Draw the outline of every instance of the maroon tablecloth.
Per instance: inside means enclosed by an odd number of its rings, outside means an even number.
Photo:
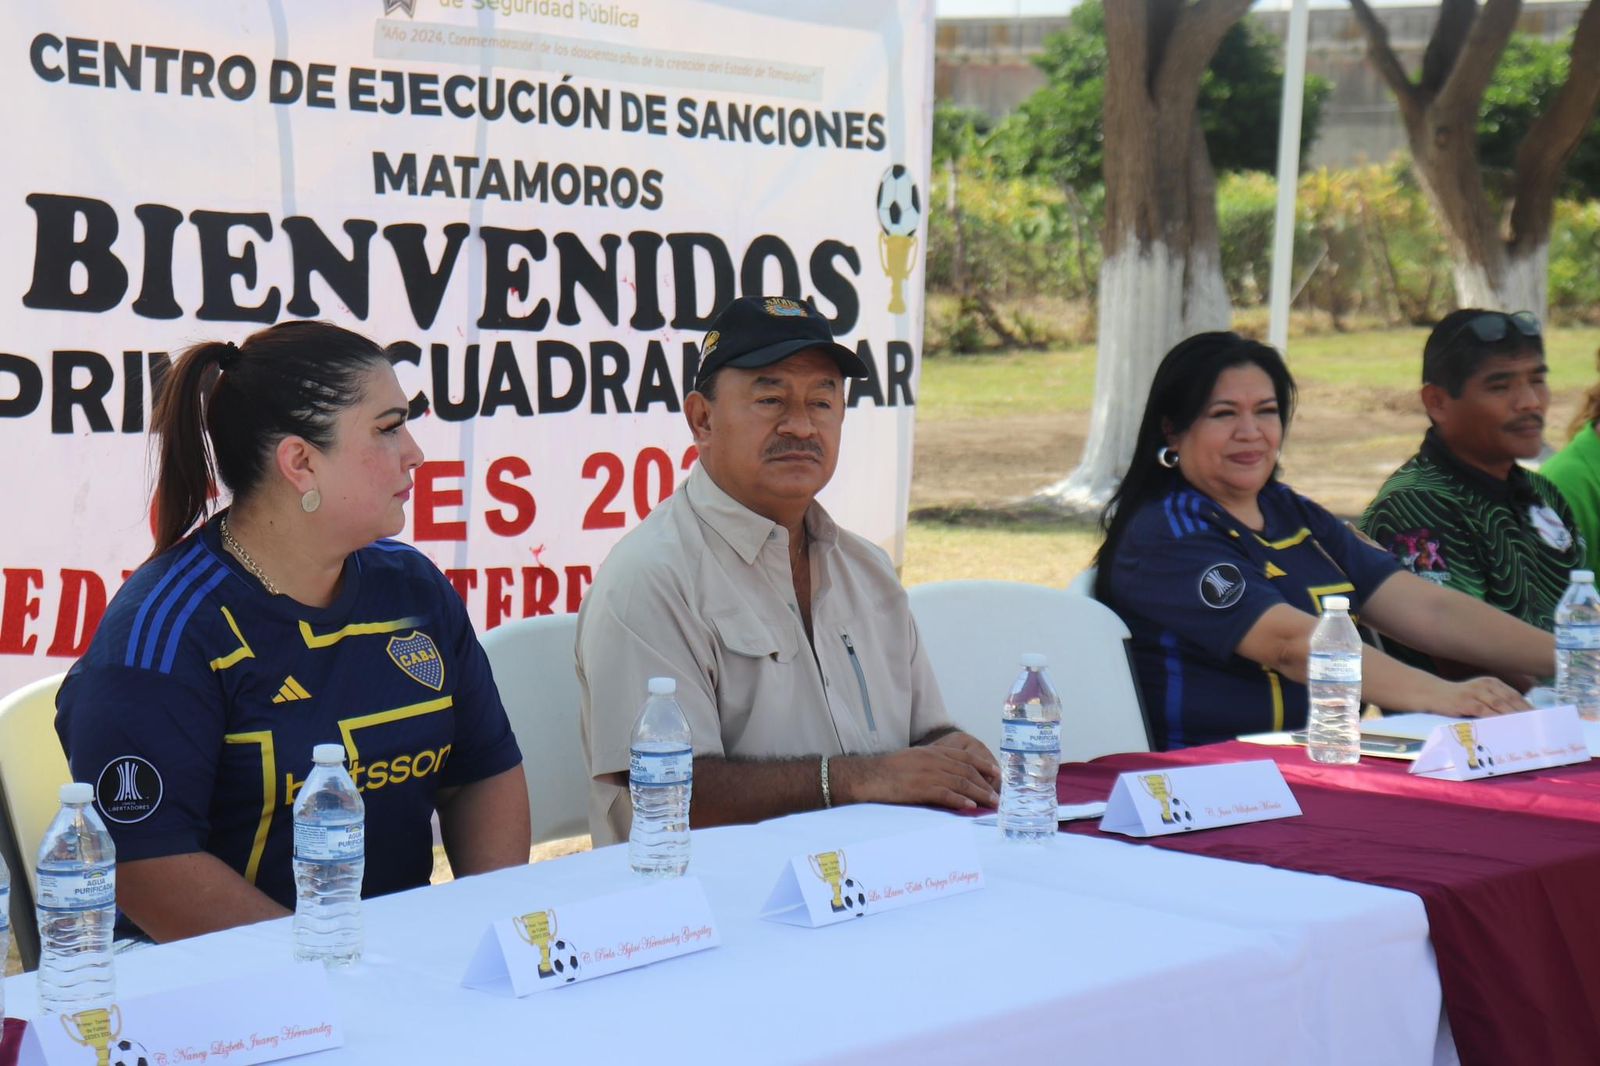
[[[0,1066],[16,1066],[19,1057],[23,1034],[27,1024],[25,1020],[14,1018],[5,1018],[3,1024],[3,1032],[0,1032]]]
[[[1368,758],[1353,768],[1310,764],[1301,748],[1274,748],[1235,742],[1166,753],[1119,755],[1061,767],[1057,793],[1064,804],[1104,799],[1119,772],[1155,767],[1275,759],[1301,806],[1304,816],[1141,841],[1149,845],[1403,889],[1421,897],[1426,908],[1445,1004],[1463,1066],[1600,1064],[1600,762],[1473,782],[1448,782],[1410,776],[1405,763]],[[1131,840],[1082,822],[1065,825],[1066,831]]]

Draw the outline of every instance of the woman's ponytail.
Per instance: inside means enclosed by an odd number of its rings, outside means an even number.
[[[211,451],[205,428],[205,410],[209,405],[209,394],[219,378],[218,362],[237,350],[231,343],[205,342],[186,350],[166,378],[154,408],[151,429],[158,440],[158,468],[154,499],[155,557],[179,542],[204,516],[214,485]]]

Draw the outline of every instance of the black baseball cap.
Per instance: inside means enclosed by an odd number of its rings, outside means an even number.
[[[752,369],[769,366],[802,351],[817,350],[833,357],[845,377],[866,377],[870,373],[862,359],[851,349],[834,341],[828,322],[810,303],[784,297],[764,296],[744,296],[735,299],[722,309],[711,323],[702,345],[696,387],[725,366]]]

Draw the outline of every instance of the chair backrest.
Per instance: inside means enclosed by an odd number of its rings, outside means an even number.
[[[999,752],[1001,704],[1018,672],[1021,653],[1040,652],[1048,656],[1049,672],[1063,700],[1062,761],[1081,761],[1112,753],[1150,751],[1150,736],[1128,656],[1129,631],[1115,612],[1090,597],[1044,586],[1002,581],[952,581],[917,586],[908,590],[911,608],[953,722]]]
[[[54,727],[55,697],[64,675],[58,674],[32,683],[0,699],[0,851],[11,873],[10,923],[25,970],[36,968],[38,955],[37,928],[34,915],[35,859],[45,832],[59,808],[59,787],[72,779]]]
[[[580,694],[575,665],[576,614],[536,616],[503,625],[488,632],[481,640],[522,753],[528,785],[534,844],[588,833],[588,779],[580,732]]]
[[[1097,568],[1091,565],[1078,573],[1071,581],[1067,587],[1068,592],[1078,595],[1094,597],[1094,586],[1097,574]]]

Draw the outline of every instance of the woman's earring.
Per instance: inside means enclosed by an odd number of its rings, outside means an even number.
[[[320,506],[321,502],[321,496],[319,490],[312,488],[303,494],[301,498],[301,505],[304,512],[309,514],[315,512]]]
[[[1169,469],[1175,469],[1178,465],[1179,459],[1178,452],[1172,448],[1164,446],[1158,452],[1156,457],[1159,464],[1163,467]]]

